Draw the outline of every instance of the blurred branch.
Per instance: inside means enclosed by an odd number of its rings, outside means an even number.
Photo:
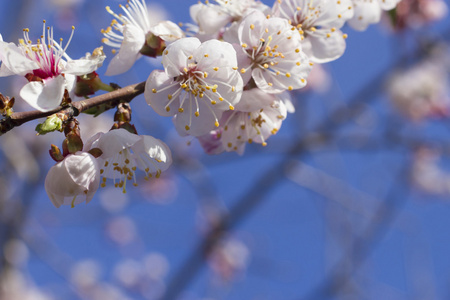
[[[46,112],[42,112],[37,110],[26,112],[18,112],[11,115],[10,117],[0,120],[0,135],[1,135],[9,131],[15,127],[19,126],[29,121],[49,116],[56,113],[63,113],[69,116],[77,116],[82,112],[94,107],[104,104],[109,104],[111,108],[122,102],[129,102],[139,95],[143,93],[145,88],[145,82],[141,82],[141,83],[130,85],[123,88],[88,99],[74,102],[69,105],[64,107],[60,106],[53,110]]]
[[[325,280],[310,292],[306,297],[302,297],[302,299],[327,299],[331,296],[336,296],[337,293],[344,288],[349,281],[351,277],[375,248],[377,243],[381,240],[397,217],[407,200],[408,189],[402,195],[398,195],[398,189],[408,184],[403,185],[399,183],[406,181],[408,168],[405,166],[398,172],[396,180],[392,180],[392,185],[387,197],[384,201],[380,203],[374,213],[370,222],[359,236],[355,238],[351,246],[345,251],[340,260],[331,270]],[[345,267],[349,265],[353,267],[349,270]],[[350,264],[347,262],[351,260]]]

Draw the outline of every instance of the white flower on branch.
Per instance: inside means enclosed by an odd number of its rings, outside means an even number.
[[[43,35],[34,44],[29,37],[29,29],[24,29],[24,39],[20,39],[17,47],[11,43],[0,41],[0,56],[2,63],[0,70],[0,77],[14,75],[21,75],[26,77],[29,82],[20,90],[20,96],[30,105],[36,109],[44,112],[49,111],[59,106],[63,98],[65,89],[71,93],[76,83],[76,76],[79,76],[91,73],[101,66],[105,57],[102,53],[87,56],[77,60],[73,60],[67,55],[66,51],[73,35],[74,27],[72,27],[72,33],[65,47],[62,44],[62,39],[57,43],[53,37],[53,28],[46,26],[44,21]]]
[[[301,39],[300,33],[284,19],[280,18],[272,18],[266,17],[261,11],[254,11],[241,20],[240,26],[234,26],[223,35],[225,40],[236,45],[240,72],[246,85],[252,78],[258,88],[267,93],[280,93],[286,90],[292,90],[301,88],[306,85],[306,79],[311,68],[312,62],[310,65],[309,59],[302,50]]]
[[[106,45],[120,49],[111,61],[105,74],[110,76],[120,74],[129,70],[133,65],[137,59],[144,55],[155,57],[160,55],[165,46],[165,42],[172,42],[183,37],[184,33],[175,23],[168,21],[164,21],[154,24],[150,19],[145,1],[131,0],[125,6],[119,5],[125,14],[117,14],[112,11],[110,7],[106,7],[107,11],[116,18],[111,22],[111,26],[101,32],[105,35],[103,41]]]
[[[277,95],[275,94],[267,94],[257,88],[246,91],[244,91],[239,105],[243,110],[228,111],[224,113],[221,120],[221,126],[217,129],[197,138],[207,154],[218,154],[224,151],[235,151],[240,154],[244,153],[246,143],[257,143],[266,146],[268,138],[277,133],[281,126],[282,122],[286,118],[288,110],[286,104],[291,105],[290,100],[285,93]]]
[[[383,10],[386,11],[395,8],[397,4],[400,0],[353,0],[354,13],[353,18],[348,21],[349,25],[356,30],[362,31],[366,30],[369,25],[378,23],[381,18],[381,14]]]
[[[295,26],[299,31],[302,37],[303,51],[310,57],[313,62],[322,63],[328,62],[337,59],[344,53],[346,46],[345,40],[346,36],[340,29],[346,21],[353,17],[352,0],[331,1],[327,0],[279,0],[275,2],[273,9],[274,16],[288,19],[291,25]]]
[[[48,195],[53,204],[58,208],[62,205],[70,205],[73,207],[77,204],[86,201],[86,203],[90,202],[92,199],[99,186],[100,180],[100,169],[96,158],[87,152],[79,152],[66,156],[62,161],[50,168],[45,180],[45,188]]]
[[[212,36],[217,34],[228,24],[239,20],[252,9],[255,9],[263,11],[267,11],[271,9],[259,1],[251,0],[216,0],[216,4],[208,2],[206,4],[200,3],[190,6],[190,13],[191,17],[198,25],[198,33]]]
[[[275,100],[270,104],[258,110],[250,112],[237,111],[228,113],[228,117],[224,123],[221,141],[226,151],[237,151],[238,153],[242,153],[244,149],[245,143],[257,143],[266,146],[267,144],[266,140],[272,135],[276,134],[281,126],[282,122],[287,117],[287,109],[283,102],[279,100]],[[247,97],[244,92],[243,97]],[[248,95],[248,97],[253,97],[253,95]]]
[[[147,81],[144,94],[147,102],[158,114],[165,116],[175,116],[174,122],[179,133],[197,136],[203,135],[219,126],[219,120],[225,110],[233,110],[240,99],[243,87],[242,79],[237,70],[236,52],[229,43],[212,40],[202,43],[196,38],[185,38],[177,41],[168,46],[164,53],[162,62],[166,71],[156,70],[151,73]]]
[[[127,181],[133,181],[133,185],[137,187],[136,172],[138,168],[146,174],[145,179],[154,176],[158,179],[162,172],[168,169],[172,162],[171,152],[167,145],[160,140],[147,135],[139,135],[133,134],[124,129],[116,129],[105,133],[101,132],[95,135],[86,143],[85,148],[86,151],[96,148],[102,150],[102,155],[98,157],[100,168],[100,174],[103,176],[101,186],[106,186],[106,178],[112,178],[114,181],[114,186],[121,188],[126,192],[126,185]]]

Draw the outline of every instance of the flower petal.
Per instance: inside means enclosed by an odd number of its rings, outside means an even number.
[[[65,84],[65,78],[60,75],[59,76],[45,80],[44,83],[35,81],[27,83],[20,91],[20,96],[31,106],[36,109],[44,112],[49,111],[58,107],[61,103],[64,94]]]
[[[104,75],[111,76],[123,73],[129,70],[137,59],[141,56],[139,52],[143,46],[145,42],[145,33],[138,27],[130,24],[124,25],[123,34],[124,38],[118,54],[114,56],[107,69]]]
[[[183,32],[178,25],[170,21],[163,21],[151,27],[150,30],[153,34],[161,38],[162,40],[171,42],[179,39],[184,37],[184,33]]]
[[[175,77],[180,75],[182,69],[186,66],[187,58],[193,54],[194,52],[201,44],[200,40],[196,38],[183,38],[174,42],[168,46],[163,55],[162,62],[165,68],[166,72],[169,77]]]
[[[13,43],[8,43],[0,41],[0,60],[2,61],[2,65],[0,69],[0,77],[9,76],[13,74],[22,75],[32,72],[32,70],[39,68],[39,65],[35,62],[26,57],[19,48]]]
[[[164,71],[160,70],[154,70],[147,79],[144,94],[146,101],[159,115],[166,116],[173,116],[177,111],[179,104],[179,100],[172,101],[169,105],[169,101],[173,98],[172,97],[175,93],[180,87],[179,83],[175,82],[170,78],[167,75]],[[152,91],[157,91],[156,94]],[[160,89],[165,89],[161,91],[159,91]],[[168,86],[172,85],[172,87]]]
[[[92,73],[94,71],[100,66],[101,66],[106,56],[102,55],[100,56],[92,56],[88,58],[83,58],[76,60],[69,60],[66,64],[63,71],[61,72],[79,76]]]

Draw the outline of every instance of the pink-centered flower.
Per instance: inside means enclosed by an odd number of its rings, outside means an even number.
[[[105,187],[107,178],[113,179],[115,187],[122,188],[126,193],[126,183],[131,180],[134,186],[137,186],[136,173],[138,169],[145,173],[145,179],[155,176],[156,178],[160,177],[161,173],[169,168],[172,162],[172,158],[170,150],[166,144],[160,140],[147,135],[139,135],[133,134],[124,129],[117,129],[104,133],[99,133],[93,136],[85,145],[85,150],[89,150],[94,148],[98,148],[102,151],[102,155],[98,157],[100,168],[100,174],[103,176],[101,186]]]
[[[69,155],[50,169],[45,180],[45,188],[48,195],[53,204],[58,208],[62,205],[70,205],[73,207],[77,204],[86,201],[86,203],[90,202],[92,199],[99,186],[100,180],[100,169],[96,158],[87,152],[77,152],[77,153]]]
[[[119,5],[124,14],[115,14],[108,5],[106,11],[115,17],[108,28],[102,31],[105,37],[102,41],[107,45],[119,50],[109,64],[105,74],[110,76],[120,74],[130,69],[133,65],[143,54],[148,56],[155,57],[159,55],[167,42],[171,42],[183,37],[184,34],[177,24],[169,21],[165,21],[154,24],[150,19],[146,4],[144,0],[130,0],[125,6]],[[114,48],[113,53],[117,52]]]
[[[267,93],[280,93],[286,90],[292,90],[301,88],[306,85],[306,79],[312,66],[306,54],[302,51],[301,36],[298,30],[290,24],[287,19],[267,17],[260,11],[253,11],[244,18],[239,25],[231,28],[224,35],[225,40],[236,45],[239,67],[242,76],[246,85],[252,78],[258,88]]]
[[[216,40],[212,40],[202,43],[196,38],[183,38],[169,45],[164,52],[162,61],[165,71],[157,70],[153,71],[147,80],[144,94],[147,102],[158,114],[165,116],[175,116],[174,121],[179,134],[198,136],[205,134],[219,126],[219,120],[225,110],[233,110],[240,99],[243,87],[242,79],[237,70],[236,52],[231,44]]]
[[[302,37],[303,51],[310,57],[313,62],[322,63],[328,62],[337,59],[344,53],[346,46],[345,39],[347,35],[343,34],[340,29],[346,21],[353,17],[352,0],[346,0],[334,1],[326,0],[279,0],[274,3],[273,10],[274,16],[288,19],[291,25],[295,26],[299,31]]]
[[[34,44],[29,37],[29,29],[24,29],[24,39],[20,39],[17,46],[12,43],[7,43],[0,40],[0,59],[3,61],[0,69],[0,77],[14,75],[21,75],[26,77],[29,82],[20,90],[20,96],[29,104],[36,109],[44,112],[54,109],[61,103],[65,90],[72,91],[76,82],[76,76],[79,76],[91,73],[97,69],[102,63],[105,57],[102,53],[98,55],[90,55],[77,60],[73,60],[66,54],[66,50],[73,35],[73,30],[68,42],[64,48],[62,44],[62,39],[57,43],[53,37],[53,28],[45,26],[45,20],[44,22],[43,35]]]

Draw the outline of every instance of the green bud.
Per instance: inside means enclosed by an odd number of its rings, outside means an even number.
[[[62,131],[63,129],[62,124],[63,126],[63,121],[55,114],[52,115],[47,117],[47,118],[42,124],[38,124],[35,129],[35,130],[38,134],[39,135],[44,135],[47,133],[52,132],[58,130],[58,131]]]

